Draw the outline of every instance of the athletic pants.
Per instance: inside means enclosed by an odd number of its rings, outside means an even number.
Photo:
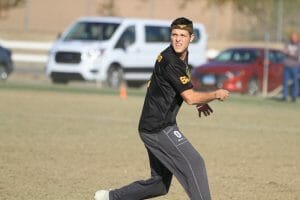
[[[207,177],[204,161],[197,151],[194,148],[191,144],[178,129],[177,126],[170,126],[159,132],[154,134],[144,133],[140,133],[140,136],[143,141],[148,152],[151,171],[151,178],[144,180],[134,182],[121,188],[110,191],[109,196],[109,200],[141,200],[164,195],[168,193],[173,174],[174,174],[184,189],[191,200],[211,200]]]

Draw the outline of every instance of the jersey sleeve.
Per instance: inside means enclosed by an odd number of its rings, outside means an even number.
[[[165,76],[169,83],[174,87],[177,92],[181,93],[186,90],[189,89],[193,88],[193,86],[191,82],[189,73],[189,69],[185,69],[184,67],[174,64],[168,64],[165,69],[164,72],[165,72]]]

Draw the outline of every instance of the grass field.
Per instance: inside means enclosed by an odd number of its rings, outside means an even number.
[[[137,125],[144,97],[144,90],[130,91],[128,99],[120,99],[115,91],[105,90],[97,88],[85,88],[74,86],[63,87],[48,85],[36,85],[25,83],[8,82],[0,83],[0,200],[7,200],[55,200],[75,200],[92,199],[94,192],[102,188],[115,188],[139,179],[147,178],[149,174],[146,152],[137,134]],[[228,101],[210,103],[216,112],[208,118],[199,119],[193,106],[184,105],[178,116],[178,123],[181,129],[202,155],[206,163],[213,200],[300,200],[300,103],[284,103],[269,99],[233,95]],[[169,195],[156,199],[179,200],[188,199],[178,182],[174,178]]]

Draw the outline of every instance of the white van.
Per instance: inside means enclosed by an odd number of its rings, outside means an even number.
[[[70,26],[54,44],[49,54],[49,58],[46,67],[46,74],[51,78],[54,83],[66,83],[71,80],[84,80],[101,82],[113,87],[118,87],[124,79],[129,86],[138,86],[147,81],[151,76],[156,58],[161,51],[168,47],[170,43],[170,28],[171,21],[109,17],[84,17],[79,19]],[[189,64],[192,66],[197,66],[205,62],[206,59],[205,55],[207,38],[203,25],[194,22],[194,31],[196,38],[189,48]]]

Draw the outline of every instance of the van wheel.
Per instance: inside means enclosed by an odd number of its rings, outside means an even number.
[[[68,79],[60,78],[56,78],[52,77],[51,81],[52,79],[52,83],[57,84],[67,84],[69,82]]]
[[[119,87],[121,84],[123,80],[123,72],[121,67],[117,65],[113,65],[109,68],[108,72],[107,83],[109,87],[115,88],[119,88]]]
[[[259,91],[259,84],[257,78],[252,78],[248,81],[247,94],[252,96],[257,94]]]
[[[8,75],[3,65],[2,67],[0,64],[0,81],[5,80],[7,79]]]

